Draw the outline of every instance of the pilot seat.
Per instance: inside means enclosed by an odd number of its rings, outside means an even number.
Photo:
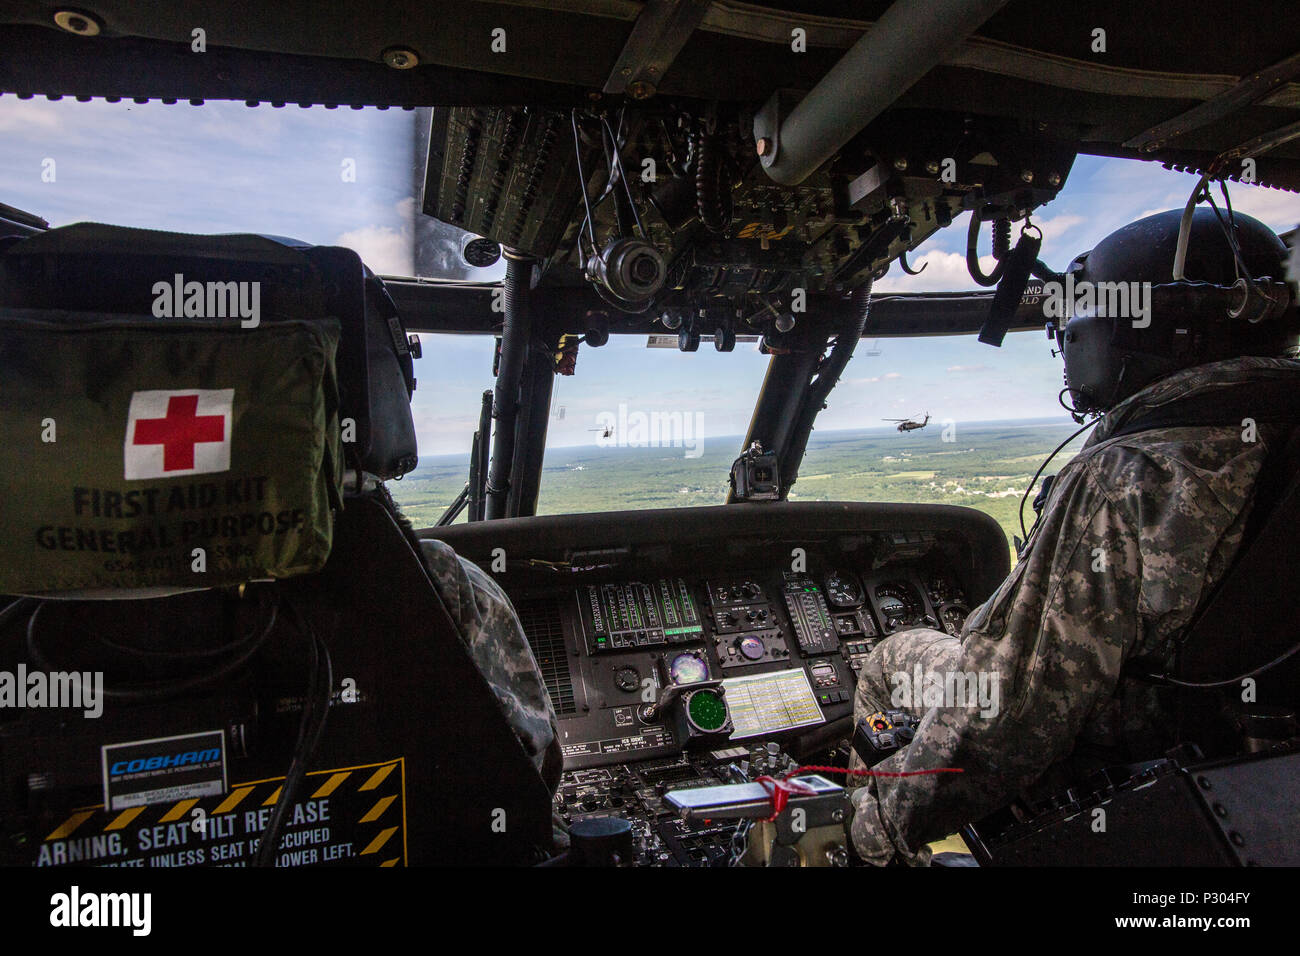
[[[82,223],[0,243],[0,457],[9,478],[0,531],[0,713],[0,862],[13,865],[166,866],[516,864],[536,863],[553,853],[550,789],[474,660],[409,531],[381,483],[415,468],[412,344],[382,284],[352,251],[251,235],[193,236]]]

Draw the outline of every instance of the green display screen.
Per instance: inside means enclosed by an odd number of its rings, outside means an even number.
[[[706,690],[697,692],[692,695],[688,703],[688,714],[695,725],[702,730],[708,732],[719,730],[726,724],[727,716],[727,708],[721,697],[716,694]]]

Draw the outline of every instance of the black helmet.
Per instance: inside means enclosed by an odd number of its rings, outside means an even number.
[[[1243,355],[1277,356],[1296,343],[1296,309],[1284,287],[1275,285],[1285,279],[1287,248],[1273,231],[1254,218],[1238,213],[1233,216],[1241,266],[1227,240],[1225,226],[1211,208],[1196,208],[1191,224],[1182,283],[1172,283],[1182,211],[1173,210],[1150,216],[1120,228],[1071,264],[1064,285],[1064,300],[1071,309],[1058,319],[1057,333],[1065,363],[1065,378],[1075,406],[1079,411],[1104,411],[1157,379],[1183,368]],[[1264,319],[1249,313],[1234,317],[1228,311],[1247,294],[1242,266],[1267,304],[1273,307]],[[1225,291],[1238,284],[1236,299]]]

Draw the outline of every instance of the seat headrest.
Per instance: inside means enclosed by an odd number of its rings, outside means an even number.
[[[281,237],[244,234],[194,235],[79,222],[10,243],[0,255],[0,305],[25,308],[180,317],[229,318],[239,313],[243,325],[294,318],[316,320],[330,315],[340,322],[342,334],[337,356],[340,411],[348,466],[384,480],[401,476],[415,467],[418,453],[409,402],[414,388],[413,362],[400,315],[380,280],[371,274],[354,251],[340,247],[313,246]],[[230,282],[256,296],[256,301],[233,300]]]
[[[327,559],[345,466],[389,478],[415,465],[414,431],[409,409],[411,362],[404,331],[383,289],[350,249],[298,246],[260,236],[187,236],[80,223],[10,244],[0,257],[0,465],[10,477],[6,507],[0,513],[0,592],[4,593],[210,587],[316,571]]]

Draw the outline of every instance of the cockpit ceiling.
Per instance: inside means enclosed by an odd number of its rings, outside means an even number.
[[[0,92],[46,95],[238,99],[266,102],[353,105],[589,104],[606,89],[640,15],[652,6],[631,0],[464,0],[446,4],[417,0],[362,6],[338,0],[296,0],[260,6],[175,0],[152,2],[102,0],[81,8],[98,20],[98,36],[77,36],[56,28],[46,2],[0,2]],[[1012,0],[896,101],[899,108],[958,111],[1051,124],[1060,136],[1101,154],[1138,155],[1134,142],[1145,132],[1300,52],[1300,21],[1277,3],[1198,0],[1059,0]],[[658,95],[762,103],[778,88],[809,90],[890,5],[882,0],[765,0],[758,2],[683,0],[675,6],[693,9],[658,84]],[[1190,165],[1300,119],[1300,84],[1287,78],[1200,128],[1185,130],[1152,158]],[[406,70],[385,66],[383,52],[397,48],[416,52],[420,65]],[[1274,160],[1300,159],[1300,142],[1293,141],[1272,152]],[[792,52],[790,38],[793,28],[806,30],[807,52]],[[504,28],[506,51],[493,53],[490,30]],[[206,53],[191,52],[194,29],[204,30]],[[1105,52],[1094,52],[1098,30],[1104,31]]]

